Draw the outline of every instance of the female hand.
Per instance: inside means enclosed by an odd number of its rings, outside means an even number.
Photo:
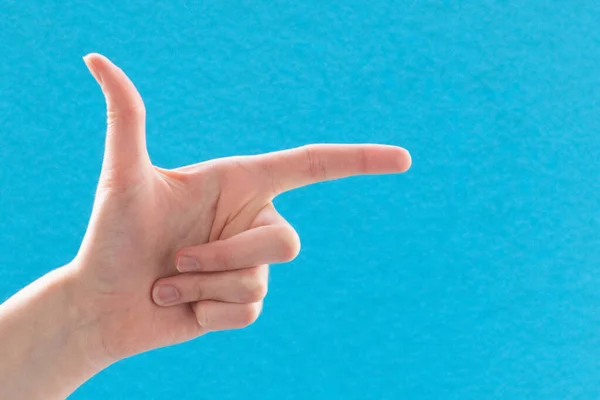
[[[313,145],[255,156],[241,156],[218,159],[168,171],[153,166],[147,153],[145,139],[145,109],[141,97],[124,73],[103,56],[93,53],[85,58],[86,64],[102,88],[107,102],[108,124],[104,161],[90,223],[78,255],[69,266],[72,270],[72,291],[80,314],[87,316],[86,325],[94,327],[95,337],[104,357],[110,362],[144,351],[192,339],[209,331],[238,328],[250,324],[258,317],[267,288],[267,264],[292,260],[298,253],[300,245],[296,232],[274,209],[272,199],[280,193],[317,182],[361,174],[399,173],[408,169],[411,162],[408,152],[400,147],[377,145]]]

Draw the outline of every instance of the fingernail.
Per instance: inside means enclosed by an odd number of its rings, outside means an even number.
[[[188,256],[179,256],[177,261],[177,265],[176,267],[179,272],[186,272],[195,271],[199,269],[199,266],[197,261],[196,258]]]
[[[162,285],[160,286],[156,286],[153,291],[153,298],[156,303],[163,306],[169,305],[175,303],[179,300],[180,296],[178,290],[174,287],[170,285]]]
[[[90,55],[91,54],[89,54],[85,56],[84,55],[83,60],[88,69],[97,82],[102,86],[103,83],[101,75],[98,73],[92,64],[89,59]]]

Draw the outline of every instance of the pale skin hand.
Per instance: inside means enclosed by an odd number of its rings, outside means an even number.
[[[108,122],[105,156],[91,219],[81,248],[73,262],[49,275],[45,284],[33,285],[0,306],[0,348],[13,348],[11,368],[0,366],[0,398],[27,393],[30,398],[62,398],[95,373],[120,359],[149,350],[193,339],[209,331],[242,328],[258,318],[267,288],[268,264],[290,261],[298,254],[300,245],[297,233],[274,208],[272,200],[280,193],[317,182],[362,174],[404,173],[412,162],[407,151],[399,147],[369,144],[359,145],[313,145],[261,155],[223,158],[172,170],[153,167],[146,149],[145,134],[145,110],[141,97],[124,73],[103,56],[93,54],[86,57],[86,64],[102,88],[107,102]],[[13,333],[26,330],[35,321],[44,332],[44,324],[59,328],[46,330],[44,336],[32,330],[30,336]],[[34,378],[36,389],[28,384]],[[66,311],[56,312],[61,304]],[[49,318],[35,318],[36,313]]]

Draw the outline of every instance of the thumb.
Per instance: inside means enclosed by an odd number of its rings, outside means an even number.
[[[145,127],[145,107],[141,96],[133,84],[123,71],[105,57],[99,54],[92,53],[84,57],[84,61],[89,70],[101,87],[105,97],[107,108],[107,132],[103,166],[103,173],[120,184],[127,185],[141,178],[151,164],[146,148]]]

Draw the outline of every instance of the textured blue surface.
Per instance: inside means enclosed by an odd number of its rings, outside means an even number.
[[[593,1],[349,1],[334,3],[315,1],[165,2],[68,1],[64,2],[0,0],[0,297],[4,299],[45,272],[69,261],[75,255],[86,227],[101,162],[105,116],[102,95],[80,58],[93,50],[109,56],[128,73],[144,96],[148,112],[148,143],[153,162],[168,168],[221,156],[258,153],[315,142],[378,142],[402,145],[411,151],[414,167],[405,175],[348,179],[301,189],[276,199],[277,208],[297,228],[304,246],[296,262],[272,268],[270,291],[262,318],[247,330],[210,334],[194,342],[145,354],[117,364],[86,383],[72,398],[183,399],[355,399],[598,398],[600,394],[600,29],[600,3]]]

